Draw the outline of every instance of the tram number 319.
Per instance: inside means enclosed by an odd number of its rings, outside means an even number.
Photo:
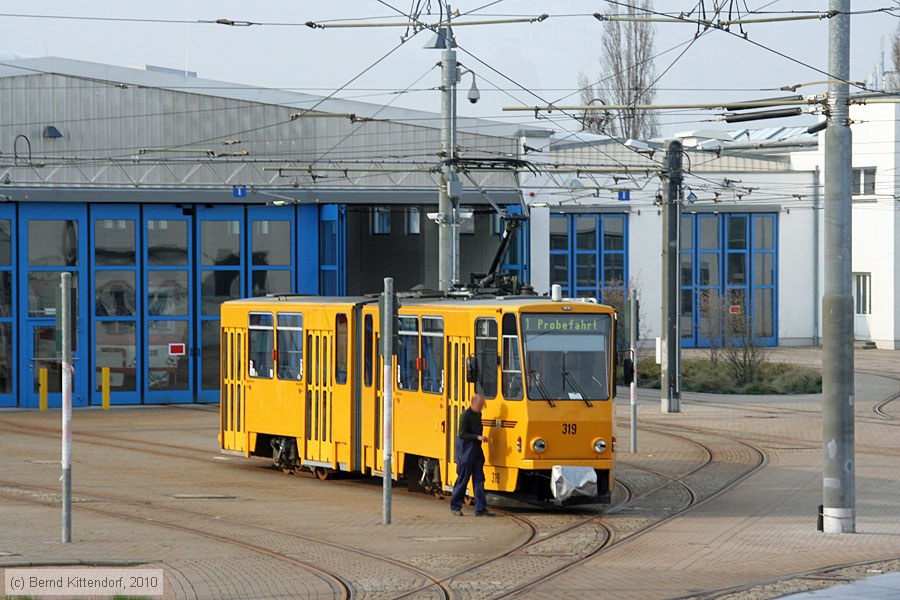
[[[563,423],[562,428],[562,435],[575,435],[577,431],[577,423]]]

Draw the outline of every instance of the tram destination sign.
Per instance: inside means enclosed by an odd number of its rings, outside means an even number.
[[[556,333],[583,334],[592,334],[606,332],[602,322],[609,317],[605,315],[580,315],[558,314],[541,314],[531,315],[527,314],[522,316],[522,327],[524,332],[531,334],[555,332]]]

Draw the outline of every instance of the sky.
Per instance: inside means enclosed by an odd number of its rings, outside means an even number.
[[[295,89],[325,95],[335,91],[400,44],[403,28],[314,29],[301,25],[307,21],[350,20],[365,17],[384,17],[375,22],[396,21],[400,15],[388,6],[405,11],[410,9],[411,0],[265,0],[254,2],[231,0],[168,0],[125,2],[118,0],[21,0],[0,2],[3,36],[0,49],[32,56],[55,56],[127,66],[155,65],[195,71],[203,78],[266,87]],[[599,38],[605,25],[589,15],[595,12],[609,12],[612,5],[602,0],[500,0],[461,19],[550,14],[543,22],[455,28],[460,62],[477,75],[482,100],[474,106],[464,101],[468,76],[461,86],[459,114],[534,123],[534,113],[503,113],[502,106],[580,102],[577,90],[579,73],[598,80]],[[655,24],[657,52],[685,44],[656,58],[657,73],[668,69],[658,83],[657,103],[673,103],[766,98],[780,94],[772,88],[827,78],[812,67],[827,71],[827,19],[747,25],[747,40],[721,31],[710,31],[694,41],[680,58],[675,60],[698,30],[688,24]],[[426,31],[411,38],[339,92],[338,96],[425,110],[439,111],[439,52],[422,48],[434,35]],[[851,17],[851,79],[865,81],[881,58],[880,45],[884,37],[886,69],[892,69],[889,56],[890,36],[900,23],[900,10]],[[209,24],[161,23],[31,18],[11,15],[41,15],[197,21],[225,18],[258,22],[299,24],[232,27]],[[700,128],[729,128],[696,112],[666,114],[660,118],[662,135]],[[742,0],[736,3],[754,10],[826,11],[826,0]],[[897,0],[855,0],[853,10],[899,8]],[[655,0],[654,8],[667,11],[689,10],[697,0]],[[809,116],[760,122],[760,127],[812,123],[816,117]],[[488,0],[457,0],[452,9],[465,13],[492,3]],[[574,124],[557,114],[543,125],[572,130]],[[809,94],[824,91],[823,85],[800,89]]]

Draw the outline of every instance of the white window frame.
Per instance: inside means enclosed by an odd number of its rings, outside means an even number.
[[[872,293],[871,272],[853,272],[854,312],[857,316],[872,315]]]
[[[374,206],[370,213],[370,233],[373,235],[391,235],[391,209],[387,207]]]
[[[875,167],[862,167],[853,169],[853,178],[851,182],[851,195],[855,197],[860,196],[874,196],[876,187],[876,175],[877,171]]]
[[[405,231],[406,235],[417,235],[421,234],[421,213],[418,207],[411,207],[406,209],[404,213],[405,225]]]

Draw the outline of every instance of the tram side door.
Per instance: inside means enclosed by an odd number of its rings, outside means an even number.
[[[447,411],[445,425],[447,448],[447,460],[444,467],[443,479],[445,486],[452,486],[456,478],[455,453],[455,446],[460,416],[467,407],[473,390],[466,377],[466,363],[468,358],[472,353],[472,343],[470,338],[464,337],[448,336],[446,352],[448,362]]]
[[[306,361],[307,365],[307,387],[305,413],[305,438],[306,444],[305,461],[313,466],[331,467],[333,461],[332,418],[333,382],[333,366],[331,358],[333,354],[333,332],[312,330],[307,335]]]
[[[364,307],[362,314],[362,344],[357,344],[362,369],[362,380],[360,388],[361,406],[361,438],[358,442],[362,451],[360,469],[364,471],[366,467],[372,470],[379,470],[381,463],[376,457],[381,446],[380,437],[381,380],[382,376],[380,349],[377,327],[379,322],[377,307]]]
[[[222,363],[221,368],[220,414],[222,437],[222,447],[229,450],[246,452],[247,444],[243,364],[243,346],[245,339],[245,330],[234,328],[226,328],[222,330],[221,359]]]

